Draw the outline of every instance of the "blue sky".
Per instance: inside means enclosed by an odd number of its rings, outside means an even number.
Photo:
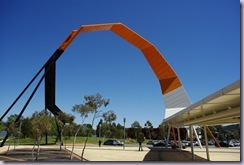
[[[240,79],[240,1],[236,0],[143,0],[137,1],[125,0],[121,1],[109,0],[100,1],[96,0],[87,1],[83,0],[34,0],[17,1],[0,0],[1,35],[0,46],[0,72],[1,76],[0,89],[0,115],[2,115],[31,79],[74,28],[78,29],[80,25],[103,23],[112,23],[121,22],[155,45],[176,72],[193,103],[235,81]],[[102,32],[83,33],[78,36],[57,62],[56,103],[63,111],[75,115],[71,110],[73,105],[83,103],[83,96],[99,92],[105,98],[110,98],[111,103],[105,110],[113,110],[117,115],[116,123],[123,124],[123,117],[127,119],[126,126],[130,127],[133,122],[137,121],[143,126],[149,119],[155,128],[163,121],[165,109],[159,83],[157,79],[140,50],[130,44],[109,31]],[[44,89],[42,84],[24,113],[25,118],[35,111],[44,109]],[[20,112],[35,84],[34,83],[21,100],[15,105],[8,115]],[[80,118],[76,115],[76,122],[80,123]]]

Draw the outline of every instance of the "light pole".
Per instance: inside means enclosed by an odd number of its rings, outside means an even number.
[[[123,149],[125,149],[125,126],[126,118],[123,119],[124,125],[124,140]]]

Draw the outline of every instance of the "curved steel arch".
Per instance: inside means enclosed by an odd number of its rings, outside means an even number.
[[[5,117],[19,99],[34,81],[45,68],[45,73],[41,78],[24,106],[15,121],[15,123],[19,120],[44,78],[45,78],[45,108],[52,112],[54,115],[58,115],[59,112],[63,112],[56,106],[55,99],[55,92],[56,62],[58,59],[79,33],[84,32],[89,32],[109,30],[113,32],[133,45],[141,50],[158,79],[160,84],[163,96],[166,109],[165,118],[175,113],[191,104],[189,99],[178,77],[172,68],[156,48],[155,46],[132,30],[126,26],[120,23],[112,23],[108,24],[101,24],[85,25],[81,26],[78,30],[73,30],[63,43],[59,47],[42,67],[32,79],[20,94],[1,117],[0,122]],[[7,140],[8,134],[7,134],[1,144],[0,147],[4,145],[5,141]]]
[[[172,68],[156,48],[155,46],[148,41],[126,26],[120,23],[113,23],[109,24],[101,24],[85,25],[81,26],[78,30],[73,30],[66,40],[62,43],[58,49],[64,51],[71,43],[79,33],[85,32],[89,32],[102,31],[109,30],[113,32],[133,45],[141,50],[150,65],[158,79],[159,79],[163,94],[166,94],[182,85],[178,77]]]
[[[166,109],[166,113],[165,117],[169,116],[178,111],[190,105],[191,103],[184,89],[180,80],[175,72],[159,51],[157,49],[154,45],[129,28],[121,23],[110,23],[108,24],[99,24],[85,25],[81,26],[78,30],[73,30],[64,42],[59,46],[58,50],[65,51],[66,49],[76,37],[79,33],[88,32],[102,31],[109,30],[113,32],[133,45],[141,50],[158,79],[161,87],[162,93],[164,97],[164,101]]]

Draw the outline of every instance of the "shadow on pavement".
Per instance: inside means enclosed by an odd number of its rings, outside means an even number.
[[[143,160],[144,161],[176,161],[174,162],[183,161],[207,161],[207,160],[203,158],[196,155],[195,156],[195,160],[192,160],[192,156],[190,152],[189,151],[181,150],[181,152],[177,149],[168,148],[156,147],[148,147],[150,150],[145,156]]]
[[[38,162],[42,161],[47,162],[45,161],[80,161],[80,159],[74,156],[73,159],[74,160],[70,160],[70,153],[64,149],[60,151],[61,150],[50,148],[46,149],[40,149],[40,153],[38,157],[38,160],[33,160]],[[17,161],[33,161],[32,158],[32,149],[28,148],[24,148],[20,149],[10,150],[8,154],[5,152],[0,154],[0,160],[3,161],[12,161],[10,162]],[[35,157],[37,151],[35,149]]]

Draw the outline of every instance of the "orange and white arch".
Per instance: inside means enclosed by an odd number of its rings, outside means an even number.
[[[166,109],[165,118],[170,116],[177,112],[190,105],[191,103],[178,77],[172,68],[153,44],[148,41],[132,30],[123,24],[119,23],[111,23],[107,24],[99,24],[85,25],[81,26],[78,30],[73,30],[64,42],[60,46],[58,49],[61,51],[65,51],[65,50],[71,43],[79,33],[88,32],[102,31],[109,30],[113,32],[133,45],[141,50],[158,79],[160,84],[163,96]]]

